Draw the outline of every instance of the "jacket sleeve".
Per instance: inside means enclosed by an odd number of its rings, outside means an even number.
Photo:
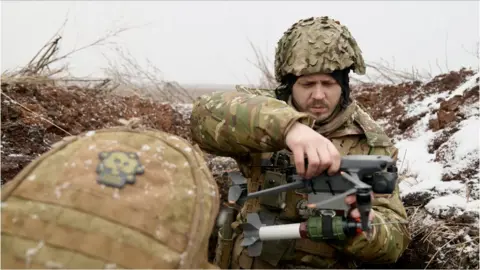
[[[285,148],[285,137],[288,130],[295,122],[299,121],[311,127],[314,125],[314,119],[307,114],[299,112],[283,101],[270,97],[238,92],[219,92],[202,96],[194,102],[191,117],[191,130],[193,141],[199,145],[204,151],[221,156],[239,156],[252,153],[278,151]]]
[[[404,223],[407,221],[407,214],[400,197],[399,192],[399,186],[397,181],[396,189],[393,194],[389,196],[376,195],[372,203],[372,207],[375,213],[375,217],[372,223],[380,224],[382,225],[375,225],[375,231],[369,240],[362,234],[352,239],[347,240],[347,243],[339,248],[344,252],[350,255],[360,262],[372,264],[382,264],[395,263],[407,248],[411,240],[407,224]],[[398,151],[395,147],[378,147],[372,148],[369,154],[378,155],[388,155],[392,157],[396,160]]]

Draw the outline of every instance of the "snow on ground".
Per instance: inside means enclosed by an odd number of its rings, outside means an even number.
[[[480,119],[475,115],[460,123],[460,130],[453,134],[451,138],[447,141],[452,147],[446,150],[448,154],[445,157],[448,165],[443,168],[450,173],[456,173],[465,169],[470,166],[474,166],[475,161],[478,161],[479,153],[478,130],[480,126]]]
[[[434,152],[429,152],[429,146],[434,139],[442,134],[443,130],[433,131],[428,128],[430,120],[437,116],[433,111],[439,108],[438,98],[450,98],[456,95],[461,95],[476,85],[477,74],[459,87],[450,95],[446,92],[434,94],[423,99],[407,105],[406,111],[409,117],[428,112],[413,126],[413,132],[407,136],[402,134],[395,137],[396,145],[399,149],[399,159],[400,173],[409,176],[400,183],[400,192],[403,197],[409,194],[422,192],[431,194],[435,197],[425,206],[427,211],[435,215],[439,215],[450,208],[455,208],[454,215],[461,214],[466,210],[478,212],[480,204],[478,196],[467,196],[472,187],[467,184],[473,182],[473,189],[478,190],[479,184],[479,174],[474,174],[468,183],[464,183],[455,180],[446,182],[442,181],[442,175],[454,175],[478,165],[479,155],[479,129],[480,125],[478,104],[461,107],[467,118],[458,123],[456,132],[450,135],[446,141]],[[439,153],[445,158],[440,160],[436,158]]]
[[[404,104],[406,104],[407,109],[406,107],[407,112],[406,117],[412,117],[416,115],[420,115],[421,113],[428,112],[435,109],[438,109],[440,105],[437,101],[440,98],[447,98],[449,93],[443,92],[442,93],[438,93],[430,95],[424,98],[423,100],[417,101],[409,105],[408,104],[405,100]]]
[[[378,98],[375,87],[360,87],[357,95],[367,106],[378,123],[392,136],[399,151],[400,193],[408,214],[412,241],[409,248],[401,259],[408,265],[412,263],[419,268],[438,268],[461,269],[479,268],[479,220],[480,200],[479,137],[480,118],[478,95],[480,74],[468,73],[464,70],[439,76],[427,83],[416,83],[397,85],[379,86],[384,96]]]
[[[450,98],[454,97],[455,96],[460,96],[464,94],[464,92],[470,89],[476,85],[477,84],[478,86],[478,82],[477,82],[480,78],[480,73],[476,73],[476,74],[470,77],[470,79],[451,93]]]
[[[467,212],[477,212],[480,205],[480,200],[469,201],[463,196],[455,194],[449,194],[447,195],[440,196],[431,200],[425,205],[425,209],[431,214],[435,216],[441,217],[458,216],[463,214]]]

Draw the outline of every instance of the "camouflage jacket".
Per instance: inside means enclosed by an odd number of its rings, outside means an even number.
[[[249,192],[257,191],[262,183],[261,175],[259,167],[260,160],[286,148],[285,141],[286,132],[292,124],[298,121],[310,126],[332,141],[342,155],[363,154],[370,154],[387,155],[396,159],[398,150],[394,147],[391,141],[378,125],[355,102],[332,121],[323,126],[316,126],[314,120],[307,114],[298,111],[286,102],[275,99],[271,90],[258,91],[242,87],[237,87],[237,91],[217,93],[203,96],[196,100],[193,107],[191,122],[193,139],[204,151],[221,156],[229,156],[236,160],[242,173],[247,179]],[[357,262],[382,263],[391,263],[396,261],[409,244],[410,239],[407,226],[401,223],[391,224],[396,221],[405,221],[407,216],[398,192],[398,185],[393,195],[388,197],[376,195],[371,204],[376,214],[375,223],[390,222],[376,227],[376,232],[371,240],[367,241],[364,236],[359,236],[349,240],[341,245],[329,245],[342,254],[343,258],[348,257]],[[256,211],[259,207],[258,199],[250,199],[242,210],[242,217],[247,212]],[[316,248],[325,250],[325,246]],[[317,267],[326,267],[320,263]],[[289,215],[294,216],[295,212]]]

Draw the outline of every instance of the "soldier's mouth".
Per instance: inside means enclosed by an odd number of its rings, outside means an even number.
[[[311,111],[315,113],[323,113],[327,111],[327,108],[323,107],[313,107],[309,109],[311,110],[309,111]]]

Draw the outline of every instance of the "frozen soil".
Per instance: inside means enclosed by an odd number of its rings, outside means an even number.
[[[413,82],[396,85],[360,86],[353,91],[356,98],[363,106],[386,130],[394,140],[399,151],[399,165],[402,178],[400,185],[401,195],[409,216],[412,241],[408,249],[396,264],[384,267],[395,268],[417,268],[479,269],[479,232],[478,223],[480,202],[479,191],[479,147],[478,143],[479,133],[479,75],[469,70],[463,69],[435,77],[429,83]]]
[[[135,97],[128,97],[106,96],[89,89],[80,89],[75,87],[67,88],[56,88],[51,86],[27,84],[14,84],[2,83],[1,88],[2,92],[1,101],[1,150],[2,166],[1,171],[2,183],[10,180],[28,163],[49,149],[52,144],[58,141],[63,137],[76,134],[85,131],[120,125],[119,120],[124,119],[139,118],[147,126],[166,131],[187,138],[188,133],[183,124],[182,116],[169,105],[155,103]]]

